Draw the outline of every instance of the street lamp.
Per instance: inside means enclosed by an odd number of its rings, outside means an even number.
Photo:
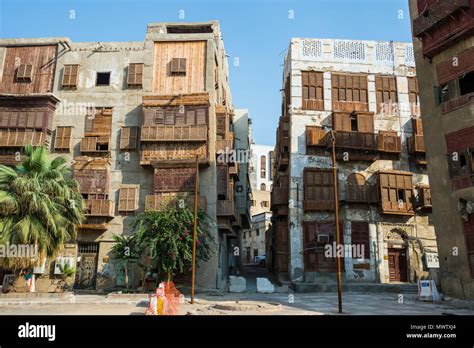
[[[341,274],[341,259],[338,250],[341,240],[340,236],[339,221],[339,210],[338,187],[337,166],[335,145],[336,141],[334,129],[329,129],[326,127],[322,127],[325,131],[330,137],[331,144],[332,148],[332,160],[334,196],[335,223],[336,247],[336,256],[337,276],[338,298],[338,309],[339,313],[342,313],[342,297]]]

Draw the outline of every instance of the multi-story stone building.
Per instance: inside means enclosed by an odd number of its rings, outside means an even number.
[[[440,271],[440,279],[444,294],[455,297],[474,299],[474,104],[474,0],[416,0],[410,0],[415,55],[420,86],[420,99],[429,175],[432,189],[433,212],[439,251]]]
[[[249,171],[250,177],[250,185],[252,197],[250,211],[252,222],[251,229],[243,231],[242,238],[243,252],[242,257],[243,263],[249,263],[253,262],[256,256],[266,255],[265,241],[271,225],[270,220],[271,216],[270,207],[270,193],[272,188],[273,166],[273,147],[268,145],[260,145],[251,140],[250,151],[250,167]]]
[[[332,247],[335,240],[335,202],[331,155],[331,144],[334,136],[337,162],[339,218],[342,241],[352,254],[346,253],[342,263],[343,279],[347,281],[380,282],[412,282],[429,275],[421,260],[428,254],[436,253],[435,231],[432,222],[430,192],[424,154],[423,137],[418,106],[418,91],[412,45],[410,43],[292,38],[284,61],[282,111],[277,132],[272,200],[274,239],[273,249],[274,267],[281,279],[287,279],[297,284],[335,281],[336,260],[335,253],[325,254],[327,246]]]
[[[95,42],[77,43],[65,38],[39,39],[9,39],[0,41],[0,62],[1,80],[0,91],[1,163],[16,164],[24,144],[45,145],[54,153],[70,159],[87,205],[87,221],[78,228],[78,239],[68,244],[65,253],[74,265],[77,256],[76,288],[107,290],[123,285],[123,269],[110,255],[114,234],[132,234],[130,222],[139,213],[146,210],[157,210],[181,197],[192,208],[197,160],[199,168],[199,207],[207,212],[213,223],[211,230],[215,245],[211,259],[198,268],[197,285],[204,288],[221,288],[225,287],[229,266],[229,252],[238,243],[242,220],[249,225],[247,199],[236,206],[235,183],[247,176],[234,160],[219,160],[217,156],[222,148],[234,149],[232,126],[233,106],[228,81],[229,76],[226,55],[218,22],[203,23],[156,23],[148,25],[145,40],[141,42]],[[39,277],[37,287],[50,290],[51,281],[47,269],[56,260],[48,260],[45,274]],[[132,281],[137,286],[139,279],[137,275]]]

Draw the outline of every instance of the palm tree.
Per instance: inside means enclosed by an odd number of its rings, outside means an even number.
[[[0,243],[36,245],[40,260],[46,257],[54,257],[68,240],[75,238],[76,234],[76,225],[84,221],[84,202],[79,190],[79,183],[71,177],[70,169],[63,157],[50,158],[47,149],[43,147],[26,146],[24,150],[25,157],[23,162],[14,169],[0,164]],[[2,260],[6,268],[13,268],[15,273],[30,268],[35,260],[22,258],[11,258]]]

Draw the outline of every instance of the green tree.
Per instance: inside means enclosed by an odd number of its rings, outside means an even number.
[[[124,265],[125,281],[125,285],[128,292],[129,289],[129,276],[128,271],[129,265],[135,263],[139,258],[139,253],[137,249],[136,241],[134,236],[116,235],[114,233],[113,238],[115,242],[114,246],[112,248],[112,254],[115,259],[123,261]]]
[[[76,225],[81,223],[85,220],[83,198],[79,191],[79,183],[72,178],[70,170],[62,156],[51,159],[46,148],[28,146],[24,148],[24,161],[14,169],[0,164],[0,244],[27,244],[36,245],[40,260],[46,257],[54,257],[63,247],[65,242],[76,237]],[[4,267],[13,269],[14,273],[20,272],[31,267],[35,261],[31,259],[19,258],[2,259]]]
[[[159,211],[153,211],[141,213],[132,223],[134,230],[138,248],[146,259],[150,260],[150,266],[158,271],[158,279],[170,281],[177,273],[182,273],[191,269],[192,262],[193,230],[194,214],[186,207],[181,208],[174,205],[170,205]],[[206,261],[211,257],[214,242],[208,231],[210,224],[209,219],[205,212],[199,210],[198,215],[196,253],[196,260]]]

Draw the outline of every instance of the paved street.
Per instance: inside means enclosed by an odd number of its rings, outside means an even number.
[[[331,293],[295,294],[279,294],[226,294],[222,296],[204,295],[198,295],[195,305],[189,305],[189,298],[185,297],[185,303],[181,306],[180,314],[185,315],[245,315],[337,315],[337,295]],[[5,299],[0,300],[0,315],[36,315],[40,314],[55,315],[143,315],[147,305],[146,300],[107,299],[106,296],[94,295],[78,295],[74,298],[75,303],[53,303],[49,301],[45,303],[13,304],[5,305]],[[344,294],[344,313],[352,315],[474,315],[474,311],[467,308],[456,308],[448,302],[436,303],[419,302],[412,297],[405,296],[404,303],[399,303],[396,294]]]

